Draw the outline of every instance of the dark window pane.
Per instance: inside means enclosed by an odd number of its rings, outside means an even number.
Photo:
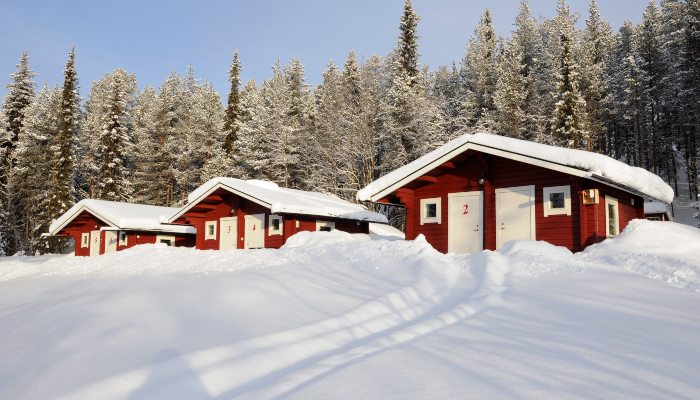
[[[214,235],[214,225],[210,225],[208,226],[209,230],[209,235]]]
[[[333,229],[329,226],[322,226],[321,228],[320,226],[320,231],[329,232]]]
[[[436,216],[437,211],[436,210],[436,204],[427,204],[426,207],[426,217],[429,218],[435,218]]]
[[[272,219],[272,230],[275,231],[279,231],[280,229],[280,220],[276,218]]]
[[[550,196],[550,209],[561,209],[565,208],[565,194],[564,192],[560,192],[558,193],[550,193],[549,198]]]
[[[160,243],[164,243],[168,245],[169,246],[171,246],[171,240],[163,239],[162,240],[161,238]]]

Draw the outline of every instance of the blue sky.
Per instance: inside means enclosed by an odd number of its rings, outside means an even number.
[[[227,73],[234,50],[238,49],[244,70],[242,79],[255,79],[259,84],[271,75],[271,66],[279,58],[283,63],[297,57],[307,68],[307,83],[318,84],[321,80],[321,74],[331,59],[341,67],[351,49],[360,56],[385,55],[392,49],[396,41],[403,0],[304,1],[132,1],[61,1],[5,0],[0,3],[0,94],[4,97],[9,74],[13,72],[23,50],[29,50],[31,68],[41,75],[36,78],[40,88],[46,80],[51,85],[62,82],[62,71],[72,44],[76,44],[76,61],[82,96],[86,97],[92,81],[118,67],[137,74],[140,89],[148,83],[158,87],[172,71],[184,73],[189,63],[193,65],[197,77],[210,80],[224,99],[229,89]],[[479,17],[489,5],[497,31],[507,35],[513,26],[519,0],[494,0],[486,2],[447,0],[414,0],[414,7],[422,19],[419,25],[421,62],[434,68],[462,58],[469,38]],[[648,2],[644,0],[598,1],[601,13],[617,30],[626,18],[638,23]],[[555,16],[556,0],[530,0],[534,15]],[[589,1],[570,0],[572,10],[581,12],[581,26],[587,15]]]

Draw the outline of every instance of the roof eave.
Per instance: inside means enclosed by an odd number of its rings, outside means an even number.
[[[244,192],[234,188],[221,182],[219,182],[208,190],[197,197],[194,201],[190,202],[168,219],[169,224],[175,221],[192,208],[207,197],[220,188],[259,204],[267,208],[271,208],[272,205],[268,202],[257,198]]]

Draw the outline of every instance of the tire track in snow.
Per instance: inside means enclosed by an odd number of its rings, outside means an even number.
[[[422,237],[415,240],[400,262],[414,266],[421,273],[412,284],[369,301],[341,315],[298,328],[194,352],[183,356],[212,397],[223,399],[236,397],[273,398],[284,396],[345,366],[464,321],[491,307],[502,304],[501,293],[506,289],[503,285],[508,266],[506,258],[495,252],[486,252],[471,256],[474,265],[484,268],[473,268],[480,279],[478,285],[456,292],[460,271],[447,263],[447,258],[437,252]],[[125,398],[147,381],[152,365],[108,379],[64,397],[68,399],[95,398]],[[159,377],[164,385],[169,381],[178,379],[178,369],[167,366],[174,360],[162,361],[161,370],[171,370],[172,374]]]

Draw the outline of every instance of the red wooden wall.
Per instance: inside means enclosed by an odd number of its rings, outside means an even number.
[[[484,190],[484,248],[494,250],[496,246],[495,226],[496,222],[495,189],[535,185],[535,211],[536,239],[567,248],[573,251],[580,251],[586,246],[605,239],[605,218],[604,195],[607,194],[618,199],[620,214],[620,230],[622,231],[630,220],[636,218],[643,218],[643,199],[623,191],[608,187],[587,179],[583,179],[559,172],[509,159],[485,154],[481,154],[481,158],[474,157],[465,162],[456,169],[438,177],[436,182],[417,188],[413,192],[398,190],[397,195],[405,204],[407,215],[407,240],[412,240],[419,234],[423,234],[431,245],[439,251],[446,253],[448,249],[448,193],[454,193]],[[543,187],[570,186],[571,192],[571,215],[556,215],[544,216]],[[441,197],[441,223],[420,224],[420,199]],[[594,206],[587,206],[582,210],[582,200],[578,195],[579,190],[597,188],[600,192],[600,204]],[[483,168],[487,174],[488,180],[484,186],[477,183]],[[597,231],[595,222],[596,211],[599,217]],[[586,221],[585,226],[581,227],[580,220]],[[635,206],[631,205],[631,200],[634,196]]]

